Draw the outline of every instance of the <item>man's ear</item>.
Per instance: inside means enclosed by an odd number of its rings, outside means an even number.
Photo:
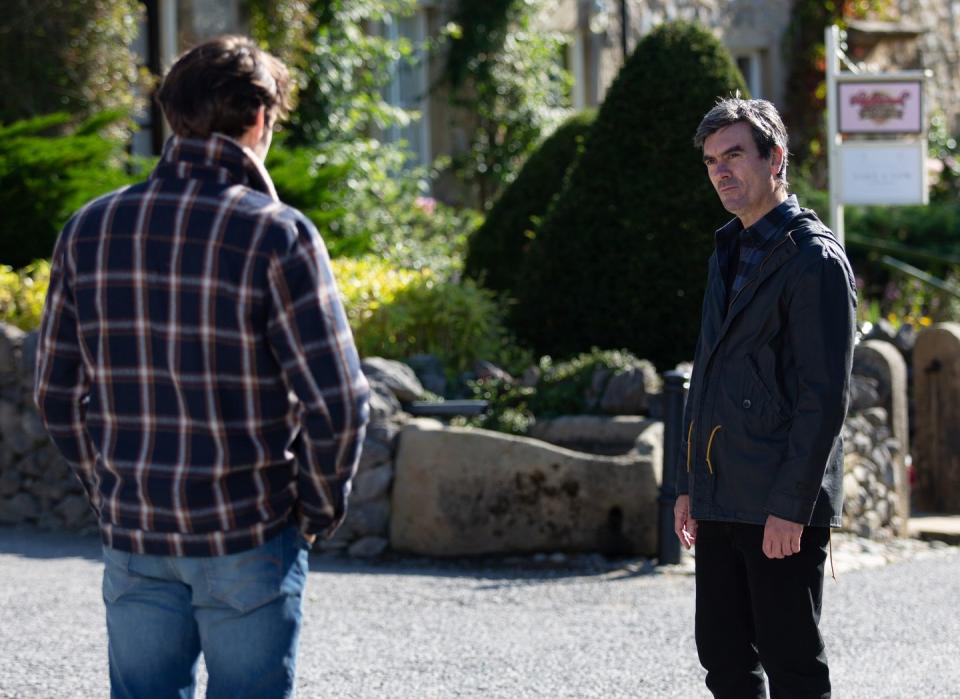
[[[778,174],[782,169],[784,158],[784,149],[777,145],[771,147],[771,174],[774,175]]]
[[[243,145],[254,150],[262,139],[265,127],[265,108],[261,105],[256,114],[254,122],[249,126],[238,140]]]

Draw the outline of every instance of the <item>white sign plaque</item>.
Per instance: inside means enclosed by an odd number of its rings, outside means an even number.
[[[928,200],[926,170],[926,140],[922,139],[915,142],[850,142],[840,145],[840,201],[844,204],[877,205],[897,205],[926,204]]]

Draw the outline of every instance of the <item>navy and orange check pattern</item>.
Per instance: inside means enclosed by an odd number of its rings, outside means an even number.
[[[322,240],[313,225],[296,210],[279,202],[267,172],[254,154],[227,137],[216,135],[207,140],[172,138],[150,179],[92,201],[67,223],[56,245],[38,345],[35,399],[53,441],[80,478],[99,519],[105,545],[134,553],[186,556],[224,555],[256,547],[294,521],[306,534],[329,534],[342,520],[367,421],[369,393]]]

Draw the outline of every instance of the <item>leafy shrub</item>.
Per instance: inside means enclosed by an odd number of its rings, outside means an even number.
[[[562,188],[566,174],[582,147],[584,138],[597,114],[593,109],[572,116],[551,134],[528,159],[516,178],[501,195],[487,215],[483,223],[469,238],[465,263],[465,274],[480,281],[486,288],[509,293],[515,288],[521,259],[529,245],[532,235],[553,199]]]
[[[6,265],[0,265],[0,322],[14,325],[24,331],[30,331],[39,327],[44,302],[49,284],[50,264],[48,260],[38,260],[25,267],[18,270]]]
[[[554,3],[543,0],[458,0],[452,4],[452,19],[444,32],[447,63],[443,78],[449,90],[450,101],[459,122],[464,128],[467,141],[466,148],[452,159],[452,172],[466,187],[471,200],[484,210],[503,187],[512,181],[525,159],[541,139],[568,115],[572,78],[557,59],[564,49],[565,40],[562,35],[537,26],[537,16],[551,11]]]
[[[436,355],[453,376],[470,368],[475,360],[485,359],[516,368],[528,358],[515,347],[504,327],[503,314],[490,291],[479,288],[471,279],[460,283],[439,279],[429,270],[398,270],[386,263],[370,258],[355,260],[342,258],[332,261],[360,354],[401,360],[415,354],[425,353]]]
[[[643,38],[612,85],[585,142],[584,150],[537,233],[523,264],[513,325],[520,339],[530,342],[537,353],[567,356],[594,346],[624,347],[664,368],[692,356],[706,278],[706,262],[713,248],[713,231],[729,219],[707,179],[700,154],[690,145],[698,123],[719,96],[746,90],[742,77],[724,47],[706,30],[684,23],[662,25]]]
[[[536,386],[536,392],[529,402],[529,408],[537,417],[599,412],[599,404],[610,378],[628,369],[641,368],[645,362],[626,350],[602,350],[593,347],[590,352],[580,354],[564,362],[554,363],[548,355],[540,360],[541,377]],[[608,370],[604,381],[599,386],[593,383],[598,368]]]
[[[54,114],[16,122],[7,126],[0,126],[0,209],[3,213],[3,221],[0,225],[0,263],[20,267],[35,259],[50,256],[59,230],[74,211],[93,198],[137,179],[138,175],[123,168],[133,162],[124,154],[121,142],[103,136],[101,132],[121,117],[118,113],[105,113],[92,118],[74,129],[68,130],[71,119],[67,114]],[[56,134],[61,129],[68,129],[66,134]]]
[[[288,147],[282,142],[270,149],[267,166],[281,199],[304,212],[318,227],[333,257],[372,254],[404,268],[428,268],[446,277],[458,271],[468,231],[478,224],[479,214],[470,210],[457,211],[425,195],[429,176],[424,168],[405,169],[409,156],[401,148],[383,145],[373,139],[323,144],[317,148]]]
[[[474,398],[489,401],[488,411],[482,416],[461,420],[461,424],[514,434],[526,434],[537,418],[576,414],[599,413],[599,405],[607,384],[612,377],[628,369],[642,368],[646,362],[625,351],[593,349],[588,353],[583,353],[567,361],[556,363],[547,355],[539,360],[540,377],[535,387],[527,387],[493,377],[471,382],[469,386]],[[598,370],[606,370],[598,375],[606,377],[602,382],[597,383]]]
[[[145,71],[137,69],[138,59],[131,47],[138,33],[138,21],[143,13],[143,4],[134,0],[9,0],[0,14],[0,54],[3,58],[3,69],[0,73],[0,122],[7,123],[48,113],[63,112],[85,119],[103,111],[116,111],[125,115],[132,114],[142,102],[141,95],[149,82]],[[124,119],[110,124],[114,136],[124,132]]]
[[[454,424],[462,426],[469,426],[517,435],[526,435],[536,420],[527,403],[537,393],[535,388],[517,385],[498,378],[486,378],[469,382],[468,387],[474,399],[487,401],[488,405],[487,411],[480,416],[455,419]]]

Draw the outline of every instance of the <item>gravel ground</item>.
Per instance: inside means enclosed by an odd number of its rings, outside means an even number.
[[[693,640],[693,584],[689,563],[656,571],[644,560],[610,562],[598,556],[550,557],[441,562],[403,557],[368,563],[318,555],[312,558],[299,670],[299,697],[510,697],[706,697]],[[830,654],[836,697],[847,699],[960,697],[960,550],[912,541],[880,544],[839,536],[833,540],[838,582],[827,579],[822,626]],[[108,695],[98,541],[92,538],[0,527],[0,697],[99,697]]]

